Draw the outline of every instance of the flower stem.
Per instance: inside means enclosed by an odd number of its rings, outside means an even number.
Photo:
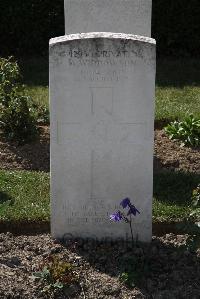
[[[132,219],[130,214],[129,226],[130,226],[131,235],[132,243],[132,247],[134,244],[133,232],[132,227]]]

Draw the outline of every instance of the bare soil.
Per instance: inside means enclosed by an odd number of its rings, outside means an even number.
[[[181,147],[181,143],[175,140],[170,140],[165,134],[164,130],[155,130],[154,154],[155,155],[154,160],[154,170],[157,171],[161,169],[167,169],[173,171],[183,171],[187,172],[200,173],[200,147],[196,148],[186,147],[187,146]]]
[[[188,245],[189,235],[179,235],[169,234],[162,237],[153,237],[152,243],[146,246],[139,244],[133,248],[128,243],[95,243],[65,240],[61,243],[55,242],[48,234],[33,236],[14,236],[10,233],[0,235],[0,298],[4,299],[9,298],[27,299],[36,298],[49,298],[62,299],[60,298],[93,299],[97,298],[106,299],[129,299],[133,298],[140,299],[144,298],[167,299],[189,299],[200,299],[200,249],[190,248]],[[31,277],[33,273],[41,270],[41,264],[44,264],[48,257],[53,255],[57,256],[59,260],[71,263],[78,278],[76,283],[67,285],[65,289],[58,291],[41,292],[47,284],[40,280],[35,280]],[[128,287],[125,283],[120,280],[121,273],[126,272],[130,265],[134,271],[135,277],[133,280],[133,285]]]
[[[9,142],[0,134],[0,169],[15,170],[13,169],[20,170],[29,170],[49,172],[50,156],[49,151],[50,153],[50,140],[49,127],[45,126],[39,126],[40,134],[39,138],[35,141],[24,145],[20,145],[16,142]]]
[[[50,158],[49,149],[50,140],[49,133],[49,127],[45,126],[40,126],[40,138],[34,142],[28,144],[22,145],[18,145],[17,143],[13,143],[7,142],[0,134],[0,169],[20,169],[49,172],[49,156]],[[155,132],[154,162],[154,171],[157,172],[161,170],[180,171],[192,172],[196,173],[200,173],[200,148],[195,149],[188,147],[181,147],[179,142],[170,140],[166,135],[162,129],[156,129]]]

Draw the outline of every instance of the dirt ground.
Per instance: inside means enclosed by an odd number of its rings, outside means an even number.
[[[20,145],[14,142],[7,142],[0,134],[0,169],[8,169],[29,170],[49,172],[50,156],[49,151],[50,153],[50,140],[49,127],[45,126],[39,126],[40,133],[40,137],[35,141],[28,144]]]
[[[154,154],[154,170],[168,169],[172,171],[183,171],[187,172],[200,173],[200,148],[181,147],[179,142],[174,140],[170,140],[165,134],[164,130],[155,130]]]
[[[14,298],[23,299],[44,298],[67,299],[71,298],[82,299],[93,299],[97,298],[106,299],[129,299],[133,298],[140,299],[144,298],[149,299],[200,299],[200,286],[199,282],[200,274],[200,249],[189,248],[188,235],[178,235],[170,234],[160,237],[153,237],[152,243],[146,246],[139,244],[132,249],[129,243],[105,243],[73,241],[67,239],[60,243],[54,241],[48,234],[33,236],[14,236],[10,233],[6,234],[0,234],[0,298],[5,299],[10,299]],[[50,256],[57,256],[59,260],[71,263],[74,272],[78,276],[77,281],[61,291],[55,292],[42,292],[46,284],[41,281],[33,279],[32,274],[41,270],[41,264],[46,265],[45,262]],[[132,287],[127,286],[120,279],[122,273],[128,271],[131,265],[133,272],[136,276],[132,280]]]

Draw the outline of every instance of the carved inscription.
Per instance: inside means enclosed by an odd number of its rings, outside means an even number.
[[[136,65],[134,54],[129,51],[123,49],[117,50],[112,50],[90,49],[86,50],[79,48],[75,48],[68,51],[62,51],[59,56],[66,56],[67,58],[68,66],[71,68],[78,68],[77,73],[75,73],[75,80],[81,82],[81,81],[102,82],[111,82],[116,83],[124,79],[128,79],[127,72],[127,67]],[[113,69],[114,65],[118,68]]]
[[[95,218],[89,218],[81,217],[78,217],[74,218],[67,218],[66,221],[67,224],[74,224],[79,223],[77,224],[84,223],[100,223],[105,224],[107,221],[109,224],[109,218],[102,218],[104,217],[100,218],[101,217]]]
[[[115,50],[117,51],[109,50],[104,50],[96,49],[95,51],[89,50],[85,50],[78,48],[76,49],[72,49],[65,53],[70,57],[73,58],[82,58],[86,57],[99,58],[104,57],[102,58],[121,57],[130,57],[130,52],[129,52],[126,50]]]
[[[73,211],[69,213],[68,207],[64,206],[65,212],[66,210],[66,216],[68,213],[67,222],[68,224],[83,223],[102,223],[109,222],[109,215],[113,212],[111,211],[116,210],[120,208],[118,205],[112,205],[112,206],[108,204],[106,206],[105,204],[101,205],[96,205],[94,204],[93,206],[89,205],[88,207],[85,205],[80,207],[81,212],[77,211],[75,212]],[[91,200],[95,201],[98,199],[93,199]],[[100,204],[102,199],[100,199]],[[106,203],[107,199],[105,199]]]
[[[112,58],[106,59],[99,59],[101,58],[91,59],[80,58],[78,59],[72,58],[68,58],[68,62],[69,66],[74,66],[78,67],[85,66],[99,66],[116,66],[114,65],[120,66],[118,65],[125,67],[130,66],[134,66],[135,64],[135,60],[133,59],[117,59],[119,58],[113,59]]]
[[[80,70],[76,76],[76,80],[78,81],[82,81],[101,82],[119,82],[122,78],[124,79],[128,78],[127,74],[126,73],[123,69],[119,70],[107,70],[105,71],[99,68],[94,70],[88,69],[85,66],[82,70],[81,68]]]
[[[108,198],[98,198],[92,197],[94,198],[88,198],[88,205],[81,205],[79,206],[79,210],[77,211],[76,207],[74,207],[71,205],[69,206],[66,201],[64,205],[63,204],[63,209],[68,212],[70,207],[71,211],[70,215],[73,217],[77,217],[81,215],[84,215],[84,217],[92,216],[96,216],[101,215],[101,216],[110,215],[108,214],[114,210],[119,209],[120,209],[120,206],[121,205],[105,203],[108,201]],[[107,211],[106,213],[104,212]],[[76,213],[75,211],[76,209]]]

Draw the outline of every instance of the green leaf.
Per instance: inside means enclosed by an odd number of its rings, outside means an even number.
[[[40,279],[43,278],[43,272],[37,272],[33,273],[33,276],[31,277],[38,279],[36,278]]]
[[[195,147],[196,147],[200,145],[200,119],[194,118],[191,114],[188,118],[187,116],[184,121],[179,121],[181,122],[176,121],[172,122],[165,127],[164,129],[166,133],[170,139],[177,139],[181,141],[184,145],[189,145]]]
[[[58,281],[54,284],[53,285],[54,288],[62,289],[64,286],[63,284]]]

